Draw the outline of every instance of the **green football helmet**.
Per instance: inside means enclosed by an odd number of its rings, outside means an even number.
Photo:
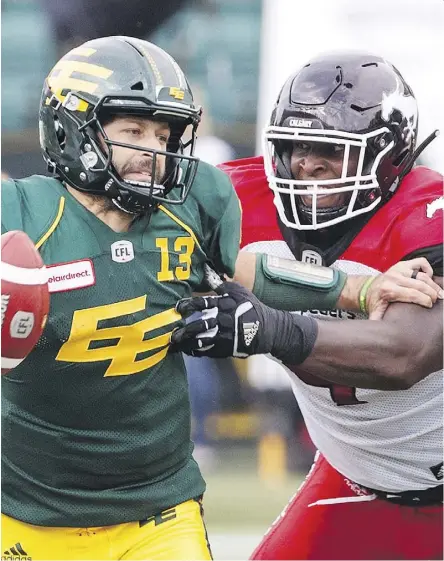
[[[49,170],[67,184],[78,190],[111,198],[118,208],[132,214],[139,214],[154,208],[160,203],[183,204],[193,183],[199,160],[193,156],[197,129],[201,116],[201,108],[196,106],[186,77],[174,59],[166,52],[152,43],[131,37],[114,36],[91,40],[70,51],[57,62],[44,83],[39,114],[40,145]],[[110,117],[130,114],[166,121],[170,127],[171,134],[165,152],[112,141],[106,135],[103,125]],[[123,180],[112,165],[113,145],[152,153],[151,181],[141,182]],[[165,171],[161,182],[155,182],[156,157],[165,155]],[[107,147],[106,151],[100,146],[99,133]],[[182,138],[188,128],[187,142]]]

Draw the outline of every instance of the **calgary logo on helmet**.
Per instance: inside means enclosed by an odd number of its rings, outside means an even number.
[[[310,128],[312,127],[313,121],[305,119],[295,118],[289,120],[289,126],[292,127],[297,127]]]
[[[388,123],[392,114],[397,109],[404,117],[406,121],[406,125],[403,131],[405,141],[409,142],[416,133],[417,122],[418,118],[417,105],[415,98],[409,95],[404,95],[398,88],[390,94],[383,93],[381,117]]]

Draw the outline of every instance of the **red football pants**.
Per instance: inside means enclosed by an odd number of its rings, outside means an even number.
[[[272,526],[252,555],[250,559],[283,560],[337,560],[394,560],[398,559],[417,560],[443,559],[443,505],[417,507],[396,505],[364,491],[340,474],[320,455],[303,485]]]

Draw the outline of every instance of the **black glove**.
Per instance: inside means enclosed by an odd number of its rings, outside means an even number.
[[[288,364],[298,364],[304,361],[311,352],[317,336],[317,322],[311,318],[273,309],[261,303],[253,294],[238,283],[224,282],[214,290],[219,295],[181,299],[176,306],[176,310],[185,318],[196,312],[202,312],[201,318],[173,331],[171,338],[171,352],[182,352],[195,356],[206,356],[221,358],[233,356],[244,358],[251,355],[269,353]]]

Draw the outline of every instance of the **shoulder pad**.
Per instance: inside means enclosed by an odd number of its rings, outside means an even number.
[[[229,175],[240,201],[242,209],[242,247],[261,241],[274,241],[283,239],[278,225],[275,206],[273,202],[274,195],[269,187],[264,168],[262,157],[254,157],[228,162],[218,167]]]
[[[393,242],[398,252],[394,257],[398,260],[419,249],[438,245],[443,243],[443,225],[444,211],[443,176],[436,172],[421,166],[413,170],[402,183],[402,197],[397,205],[398,213],[397,227],[394,231]],[[396,195],[392,198],[396,200]]]
[[[244,190],[248,190],[249,186],[251,182],[257,182],[259,186],[266,187],[268,190],[268,183],[266,180],[263,161],[263,157],[255,157],[230,161],[219,165],[218,167],[229,176],[232,183],[239,195]]]
[[[408,255],[422,249],[438,245],[443,243],[443,217],[444,209],[443,186],[443,177],[437,172],[421,166],[414,169],[405,177],[398,189],[390,200],[377,211],[356,237],[341,258],[360,261],[379,270],[384,271]]]
[[[203,161],[200,161],[197,170],[195,179],[189,195],[198,205],[205,213],[215,217],[221,217],[228,203],[231,198],[236,198],[232,185],[226,174],[214,166]]]

